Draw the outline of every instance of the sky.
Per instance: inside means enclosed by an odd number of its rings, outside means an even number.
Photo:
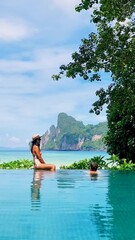
[[[108,76],[104,75],[104,81],[92,83],[79,78],[73,79],[68,79],[64,77],[58,81],[52,80],[51,76],[58,73],[60,65],[68,63],[71,59],[71,54],[78,49],[82,38],[87,37],[90,32],[95,31],[95,27],[90,21],[90,11],[83,11],[80,13],[75,12],[75,6],[81,1],[77,0],[37,0],[5,0],[0,2],[0,147],[4,146],[13,148],[16,147],[27,147],[30,140],[33,134],[43,134],[49,129],[52,124],[57,125],[57,117],[60,112],[64,112],[85,124],[96,124],[100,122],[106,121],[106,114],[105,110],[98,116],[89,113],[92,103],[96,100],[95,91],[101,87],[106,87],[108,84]]]

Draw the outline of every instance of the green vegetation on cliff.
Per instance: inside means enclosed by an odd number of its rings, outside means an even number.
[[[89,124],[85,126],[82,121],[77,121],[76,119],[71,116],[69,116],[65,113],[60,113],[58,116],[57,122],[57,126],[56,128],[53,124],[50,128],[50,131],[48,131],[43,135],[42,142],[42,149],[51,150],[83,150],[100,149],[104,150],[105,146],[102,140],[107,131],[107,124],[106,122],[100,123],[96,125]]]

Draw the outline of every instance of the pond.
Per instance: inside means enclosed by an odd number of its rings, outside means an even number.
[[[58,170],[54,173],[44,171],[22,170],[0,170],[0,239],[4,240],[87,240],[92,239],[97,240],[103,239],[126,240],[135,239],[135,233],[134,229],[135,221],[135,176],[134,172],[114,171],[100,171],[98,175],[90,176],[89,171],[79,170]]]

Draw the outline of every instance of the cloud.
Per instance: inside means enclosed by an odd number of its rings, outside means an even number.
[[[31,35],[33,32],[33,25],[35,30],[35,25],[38,30],[39,35],[36,36],[40,39],[44,37],[45,43],[48,41],[53,44],[54,42],[59,41],[57,42],[63,41],[67,38],[73,37],[74,32],[80,29],[84,28],[89,25],[89,13],[87,12],[78,13],[75,11],[75,7],[79,2],[79,0],[54,0],[48,1],[42,0],[36,1],[28,0],[30,1],[22,0],[19,1],[15,0],[7,0],[0,2],[0,9],[4,9],[1,12],[1,18],[2,16],[0,27],[1,31],[0,32],[1,39],[9,41],[24,39],[24,37]]]
[[[67,62],[69,61],[71,57],[71,52],[74,50],[66,47],[64,48],[64,45],[62,49],[62,47],[54,48],[46,48],[36,49],[36,50],[29,53],[30,60],[20,60],[21,56],[21,54],[16,55],[15,58],[17,59],[9,59],[3,60],[5,59],[0,59],[0,72],[3,73],[23,73],[31,71],[37,71],[44,70],[48,72],[49,69],[49,72],[52,68],[52,70],[58,68],[62,63]],[[13,55],[12,58],[14,57]]]
[[[14,136],[13,136],[9,138],[9,141],[14,144],[19,144],[20,143],[20,139]]]
[[[72,15],[74,12],[75,14],[75,10],[76,4],[77,6],[80,2],[80,0],[71,0],[73,1],[66,0],[62,1],[64,0],[53,0],[53,1],[56,6],[57,7],[63,11],[64,13]]]
[[[91,106],[90,101],[94,102],[96,98],[95,95],[95,91],[101,87],[101,83],[91,83],[78,79],[68,79],[64,78],[57,82],[52,80],[50,76],[56,72],[58,66],[65,61],[67,61],[70,59],[70,55],[71,49],[52,48],[50,49],[42,49],[36,50],[33,56],[33,60],[29,61],[23,61],[5,60],[0,62],[0,70],[4,72],[0,76],[0,83],[1,87],[0,91],[0,95],[4,97],[1,98],[1,117],[0,122],[4,125],[8,123],[11,127],[16,126],[16,122],[21,125],[26,122],[26,118],[30,125],[33,121],[33,127],[37,119],[47,119],[58,115],[59,112],[65,112],[69,114],[73,114],[77,116],[77,111],[82,113],[80,114],[89,114],[89,110]],[[36,74],[29,76],[29,71]],[[23,125],[26,127],[26,124]],[[26,71],[26,75],[24,74]]]
[[[52,74],[58,74],[60,64],[67,64],[71,59],[71,53],[77,50],[81,38],[86,36],[93,28],[89,21],[90,16],[89,11],[83,11],[80,13],[76,13],[74,8],[81,0],[53,0],[49,1],[41,0],[37,1],[29,0],[30,1],[22,0],[6,0],[0,2],[0,11],[1,15],[0,22],[0,44],[1,48],[0,63],[0,107],[1,111],[0,126],[1,140],[0,145],[13,146],[26,146],[32,134],[36,132],[42,135],[52,124],[57,125],[57,117],[60,112],[64,112],[76,118],[77,120],[84,121],[84,124],[93,122],[96,123],[103,120],[99,117],[88,114],[92,104],[96,99],[95,90],[101,87],[101,83],[91,83],[87,81],[80,80],[80,78],[72,79],[63,78],[58,82],[51,79]],[[101,116],[105,117],[105,113]]]
[[[17,147],[21,147],[22,145],[22,143],[21,138],[20,138],[16,136],[12,136],[11,134],[7,133],[6,134],[4,133],[2,134],[1,132],[0,139],[0,146],[4,146],[12,148]]]
[[[22,20],[18,18],[1,18],[0,21],[0,41],[4,41],[8,42],[13,41],[19,41],[29,37],[37,31],[36,29],[32,29],[31,27],[27,25],[27,23]]]

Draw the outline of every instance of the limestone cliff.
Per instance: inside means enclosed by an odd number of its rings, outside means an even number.
[[[76,120],[72,117],[64,113],[60,113],[58,116],[57,122],[57,126],[52,125],[49,130],[46,131],[42,138],[42,149],[51,150],[80,150],[103,149],[101,150],[105,149],[105,146],[102,141],[102,136],[106,133],[107,129],[107,124],[105,123],[100,123],[96,125],[94,125],[90,124],[85,126],[82,122]]]

